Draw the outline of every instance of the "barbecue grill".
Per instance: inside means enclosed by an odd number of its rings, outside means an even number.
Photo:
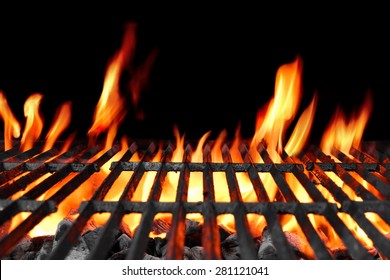
[[[247,214],[256,214],[265,217],[266,228],[258,234],[264,240],[266,232],[272,241],[276,259],[295,259],[300,258],[289,241],[279,221],[279,216],[288,215],[294,216],[314,254],[314,259],[338,259],[337,255],[327,247],[323,238],[309,220],[309,215],[323,216],[345,245],[344,255],[351,259],[390,259],[390,238],[382,233],[365,214],[376,213],[385,223],[390,224],[390,152],[386,142],[364,142],[360,149],[352,148],[350,152],[354,159],[333,148],[332,155],[341,162],[336,161],[315,146],[310,146],[298,157],[299,161],[282,153],[283,163],[273,162],[263,142],[258,145],[257,151],[264,162],[260,163],[253,162],[248,152],[249,144],[243,140],[239,148],[243,162],[232,162],[228,141],[221,146],[223,163],[212,162],[210,154],[214,141],[208,141],[203,147],[203,162],[189,162],[194,146],[190,141],[186,144],[182,162],[172,162],[172,154],[176,145],[168,141],[162,144],[156,141],[135,140],[130,142],[128,148],[118,161],[114,157],[121,149],[121,143],[116,143],[108,150],[98,155],[103,150],[102,146],[89,147],[79,142],[65,152],[60,152],[60,142],[50,150],[42,152],[42,143],[37,142],[33,148],[22,153],[16,145],[11,149],[0,153],[0,224],[1,228],[0,255],[2,259],[12,258],[14,252],[26,238],[27,234],[47,216],[58,211],[60,203],[76,190],[105,164],[110,163],[110,171],[88,200],[80,201],[75,219],[54,239],[55,245],[41,258],[54,259],[65,259],[78,243],[91,217],[97,213],[109,213],[110,217],[101,229],[94,245],[83,255],[82,259],[106,259],[116,242],[124,215],[141,212],[142,217],[129,245],[121,256],[125,259],[144,259],[151,241],[159,241],[148,236],[155,226],[155,216],[160,213],[170,213],[172,218],[167,231],[165,259],[185,259],[187,214],[198,213],[203,217],[202,230],[199,238],[203,259],[226,259],[221,247],[222,237],[217,221],[218,215],[229,214],[234,216],[237,248],[241,259],[258,259],[260,239],[256,239],[248,227]],[[194,172],[203,173],[203,201],[188,203],[188,190],[190,178]],[[145,202],[132,201],[132,197],[143,175],[149,171],[157,172]],[[372,241],[376,252],[364,246],[339,217],[344,213],[348,214]],[[246,173],[252,183],[258,202],[243,202],[236,174],[241,172]],[[171,202],[160,202],[163,185],[169,172],[179,173],[175,199]],[[225,173],[230,202],[218,202],[215,198],[215,184],[212,174]],[[132,171],[118,201],[104,201],[105,196],[120,175]],[[285,177],[287,173],[293,174],[311,198],[312,202],[300,202]],[[277,186],[277,198],[271,201],[267,192],[267,187],[258,175],[265,172],[271,175]],[[335,173],[361,199],[353,200],[328,176],[328,172]],[[32,213],[8,233],[10,221],[21,212]],[[62,180],[66,180],[62,186],[49,197],[42,200],[38,198]],[[12,199],[13,195],[40,178],[40,182],[16,199]],[[319,184],[326,188],[335,200],[330,202],[319,190]],[[353,172],[372,185],[374,189],[367,189],[354,177]],[[151,161],[157,150],[162,145],[163,156],[160,161]],[[136,152],[142,155],[140,162],[130,160]]]

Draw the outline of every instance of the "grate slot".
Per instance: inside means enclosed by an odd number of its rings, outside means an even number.
[[[157,170],[157,173],[152,186],[145,209],[142,213],[141,221],[134,235],[133,241],[126,256],[126,259],[142,259],[146,250],[148,241],[148,237],[150,232],[152,228],[154,216],[156,215],[155,201],[159,201],[161,194],[162,190],[162,186],[165,180],[167,173],[166,164],[161,165],[161,169]],[[165,150],[162,162],[166,162],[170,160],[172,156],[173,150],[172,145],[169,145]]]
[[[356,168],[357,172],[362,178],[368,182],[373,186],[387,199],[389,199],[390,195],[390,185],[386,184],[386,183],[370,172],[361,165],[360,164],[356,164]],[[351,159],[346,155],[340,151],[336,149],[332,149],[332,154],[336,156],[339,160],[346,162],[356,162]]]
[[[63,236],[60,240],[56,248],[49,257],[49,259],[64,259],[69,252],[70,248],[75,245],[82,230],[88,221],[94,213],[99,212],[115,212],[114,207],[109,208],[103,207],[106,205],[112,206],[114,204],[108,204],[101,201],[105,196],[110,188],[123,170],[122,166],[119,162],[114,166],[112,170],[109,174],[104,180],[101,185],[93,195],[90,201],[84,203],[84,205],[81,205],[79,211],[79,216],[74,222],[72,226]],[[122,157],[120,161],[128,161],[132,157],[138,147],[133,143]]]
[[[243,206],[243,202],[239,188],[238,182],[234,172],[234,169],[229,165],[226,171],[226,175],[229,191],[230,197],[232,202],[238,202],[233,212],[235,220],[238,241],[240,248],[241,259],[256,259],[257,255],[254,249],[254,241],[253,237],[249,231],[249,227],[246,215],[245,207]],[[222,154],[224,162],[231,163],[232,161],[228,146],[226,144],[222,146]]]
[[[343,210],[347,211],[364,231],[367,235],[373,242],[377,250],[382,254],[388,259],[390,259],[390,241],[378,231],[378,229],[367,219],[362,211],[360,211],[356,204],[348,202],[344,202],[342,206]]]
[[[204,248],[204,255],[205,259],[215,259],[219,260],[223,258],[221,256],[220,239],[219,230],[217,222],[217,217],[216,210],[213,203],[215,200],[214,184],[209,164],[211,161],[211,157],[210,146],[206,144],[203,151],[203,162],[206,162],[205,167],[203,171],[204,201],[204,211],[202,212],[204,220],[204,223],[202,231],[202,245]],[[211,239],[214,242],[210,242]]]
[[[107,254],[113,245],[114,244],[116,231],[119,227],[123,217],[125,214],[125,210],[123,206],[123,201],[130,201],[134,192],[140,181],[145,171],[141,163],[134,172],[124,189],[116,208],[111,214],[110,218],[104,226],[104,227],[99,238],[99,240],[89,256],[89,259],[105,259]],[[155,151],[156,146],[152,143],[149,147],[147,151],[143,156],[142,161],[149,161]]]
[[[358,196],[365,200],[377,200],[377,197],[375,196],[371,193],[354,178],[344,169],[339,165],[335,165],[335,171],[334,169],[335,174],[343,180],[345,184],[346,184],[351,188],[353,189],[357,196]],[[312,147],[313,152],[318,158],[320,160],[323,162],[335,162],[330,157],[326,156],[323,152],[318,149],[314,147]]]

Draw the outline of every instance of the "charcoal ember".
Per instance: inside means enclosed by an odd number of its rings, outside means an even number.
[[[25,253],[20,259],[21,260],[36,260],[38,253],[33,251],[29,251]]]
[[[90,250],[84,238],[83,237],[79,237],[78,241],[70,250],[66,258],[64,259],[71,260],[77,260],[86,259],[90,251]],[[61,238],[65,233],[72,225],[72,221],[68,219],[64,219],[58,224],[57,229],[54,237],[53,246],[53,250],[57,247],[59,242]]]
[[[241,259],[240,252],[239,244],[238,243],[237,234],[231,234],[230,236],[221,242],[221,249],[222,257],[227,260],[236,260]]]
[[[72,225],[73,224],[72,221],[71,221],[67,219],[62,219],[57,226],[57,230],[56,231],[54,240],[58,242],[65,233]]]
[[[103,227],[98,227],[93,230],[90,230],[86,232],[85,233],[82,237],[87,245],[90,251],[94,247],[97,242],[98,238],[99,240],[99,235],[100,235],[103,229]]]
[[[11,225],[11,221],[5,221],[7,222],[3,223],[4,224],[0,226],[0,239],[1,239],[9,233],[10,225]]]
[[[296,233],[292,232],[284,232],[285,235],[288,242],[291,246],[294,252],[298,258],[303,259],[309,259],[309,255],[308,257],[305,253],[305,247],[309,245],[308,244],[305,239]]]
[[[7,255],[7,259],[18,260],[36,259],[38,256],[40,251],[47,240],[53,240],[53,236],[49,235],[44,235],[46,236],[39,236],[32,238],[28,236],[24,237],[14,249],[8,257]]]
[[[269,228],[265,228],[260,239],[260,245],[258,251],[258,259],[263,260],[273,260],[277,259],[277,251],[272,241],[270,233],[268,229]]]
[[[274,245],[269,231],[267,227],[263,229],[263,233],[260,239],[260,244],[258,252],[258,258],[267,260],[278,259],[276,247]],[[305,253],[305,249],[308,245],[305,239],[296,233],[292,232],[283,232],[288,242],[298,259],[310,259]]]
[[[148,253],[154,256],[158,257],[162,257],[163,255],[163,251],[164,251],[167,244],[167,239],[165,238],[156,237],[156,238],[151,239],[153,243],[153,247],[152,250],[148,250],[147,254]]]
[[[41,248],[37,254],[37,255],[36,259],[40,260],[44,260],[47,259],[52,251],[54,240],[54,236],[48,236],[44,241],[41,247]]]
[[[128,236],[126,234],[122,234],[117,238],[115,243],[113,247],[113,251],[117,252],[130,248],[132,241],[132,239]]]
[[[144,260],[160,260],[160,258],[150,255],[145,253],[143,259]]]
[[[194,257],[191,250],[188,246],[185,246],[184,249],[183,259],[186,260],[193,260],[194,258]]]
[[[78,243],[72,247],[65,259],[68,260],[83,260],[87,258],[90,252],[90,251],[87,244],[86,243],[83,238],[80,238]],[[54,247],[56,245],[53,245],[53,249]]]
[[[204,254],[204,248],[200,246],[195,246],[190,249],[192,254],[193,259],[196,260],[203,260],[205,259]]]
[[[33,246],[33,242],[29,236],[27,236],[23,238],[19,243],[7,257],[7,259],[17,260],[21,259],[26,252],[30,251],[32,246]]]
[[[128,254],[128,249],[123,249],[125,250],[122,250],[111,255],[108,259],[109,260],[125,260],[126,258],[127,252]]]
[[[126,223],[122,222],[121,223],[119,227],[119,231],[124,234],[125,234],[129,237],[133,236],[132,235],[131,231],[129,227]]]
[[[233,232],[230,232],[223,228],[224,227],[219,227],[219,230],[220,240],[224,240],[228,238],[232,233]]]
[[[334,258],[334,259],[339,260],[352,260],[351,256],[349,254],[345,248],[335,248],[337,249],[332,249],[331,252]]]
[[[151,232],[156,235],[162,234],[163,233],[167,233],[170,231],[171,225],[171,224],[163,219],[155,219],[153,222],[152,228]]]
[[[187,218],[185,222],[186,226],[185,243],[187,247],[201,246],[202,238],[202,224],[201,226],[198,222],[188,219]]]

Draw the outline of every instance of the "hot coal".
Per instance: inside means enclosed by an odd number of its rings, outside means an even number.
[[[24,260],[32,260],[47,259],[58,244],[66,231],[72,226],[72,220],[64,219],[58,225],[55,235],[34,237],[34,238],[25,237],[5,259]],[[203,260],[205,255],[202,245],[202,224],[191,220],[186,220],[186,235],[183,253],[183,259],[188,260]],[[94,227],[91,223],[86,231],[84,230],[78,241],[70,250],[66,258],[74,260],[87,259],[90,253],[96,245],[99,240],[104,227]],[[115,241],[106,259],[111,260],[121,260],[125,259],[132,244],[132,239],[127,226],[121,225],[115,235]],[[237,234],[228,232],[220,227],[220,246],[222,259],[231,260],[237,260],[241,259],[241,253]],[[265,227],[260,237],[254,239],[259,260],[267,260],[278,259],[277,251],[272,240],[272,237],[267,227]],[[157,260],[166,259],[168,247],[168,238],[156,237],[154,238],[149,238],[147,248],[144,254],[143,260]],[[285,232],[285,236],[288,243],[298,259],[311,259],[304,252],[307,245],[306,239],[295,233]],[[347,250],[342,248],[335,250],[329,250],[334,259],[341,259],[346,260],[351,258]],[[155,232],[159,231],[162,232],[170,229],[170,224],[162,220],[157,220],[153,226]],[[383,259],[376,249],[372,248],[369,252],[373,255],[375,259]],[[390,233],[386,236],[390,239]]]
[[[269,260],[278,259],[277,251],[275,247],[270,233],[267,227],[264,230],[260,239],[260,244],[258,252],[258,259],[264,259]],[[287,232],[283,232],[289,244],[293,250],[298,259],[310,259],[304,252],[305,247],[307,244],[302,237],[295,233]]]

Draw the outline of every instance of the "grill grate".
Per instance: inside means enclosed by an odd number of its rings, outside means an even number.
[[[390,242],[364,214],[370,212],[378,214],[386,223],[390,225],[390,170],[389,149],[386,143],[365,143],[361,150],[351,148],[352,159],[335,149],[331,153],[342,162],[338,164],[316,147],[311,147],[299,157],[302,163],[296,163],[287,154],[282,155],[284,163],[273,163],[263,143],[259,145],[258,152],[265,163],[252,163],[247,144],[242,144],[240,148],[243,163],[233,163],[227,143],[222,146],[223,163],[211,163],[211,141],[204,146],[202,163],[191,163],[192,145],[188,144],[185,149],[182,162],[171,162],[174,145],[169,143],[164,147],[162,160],[158,162],[150,161],[157,150],[157,145],[152,141],[143,146],[138,141],[131,144],[120,160],[112,161],[113,156],[121,149],[118,143],[94,160],[101,147],[87,148],[83,145],[76,145],[62,155],[57,147],[42,153],[40,142],[31,150],[21,153],[17,146],[10,150],[0,153],[0,226],[3,236],[0,242],[0,258],[6,257],[25,236],[32,229],[46,217],[57,210],[58,205],[93,175],[107,162],[111,160],[110,172],[93,194],[91,199],[80,203],[77,218],[62,237],[50,255],[49,259],[64,259],[77,241],[84,227],[95,213],[110,213],[110,217],[104,226],[96,245],[88,255],[88,259],[104,259],[114,244],[116,232],[124,216],[130,213],[142,213],[142,218],[127,254],[126,259],[142,259],[147,247],[155,216],[159,213],[173,213],[166,259],[182,259],[185,243],[185,222],[187,213],[199,213],[203,216],[202,241],[206,259],[221,259],[220,239],[217,216],[221,214],[233,214],[242,259],[257,259],[257,250],[245,216],[249,213],[256,213],[264,216],[279,259],[297,259],[278,221],[278,215],[293,214],[317,259],[330,259],[334,258],[309,219],[308,213],[323,216],[339,236],[352,259],[374,259],[373,255],[361,244],[340,218],[341,213],[348,213],[372,241],[375,247],[384,258],[390,258]],[[130,201],[143,175],[150,171],[156,171],[156,175],[147,200],[143,203]],[[203,202],[187,202],[189,180],[192,172],[203,172]],[[159,202],[168,172],[180,172],[175,202]],[[225,173],[231,202],[215,202],[213,175],[216,171]],[[121,173],[129,171],[133,172],[117,202],[102,201]],[[247,174],[259,202],[243,202],[236,175],[239,171]],[[312,203],[300,203],[285,178],[286,173],[292,173],[312,199]],[[275,181],[281,201],[270,201],[266,188],[258,175],[263,172],[269,173]],[[362,201],[353,201],[326,173],[333,172],[359,196]],[[21,212],[32,213],[9,234],[4,232],[13,217]],[[54,185],[67,177],[74,175],[60,189],[45,200],[36,200]],[[10,199],[13,195],[44,175],[50,175],[16,200]],[[352,175],[352,171],[375,187],[375,194],[367,189]],[[329,203],[316,185],[320,184],[330,192],[336,203]],[[137,151],[143,155],[140,162],[131,162],[131,158]]]

